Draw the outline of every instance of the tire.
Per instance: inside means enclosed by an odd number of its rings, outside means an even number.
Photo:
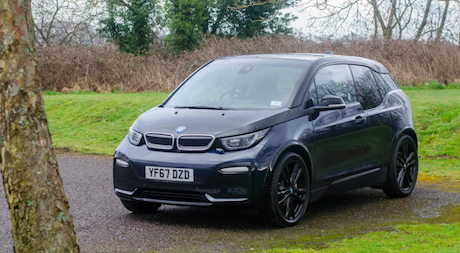
[[[155,203],[137,202],[131,201],[121,200],[122,203],[125,208],[134,213],[139,214],[148,214],[155,213],[161,205],[162,204]]]
[[[276,225],[282,227],[287,227],[296,225],[304,216],[308,203],[310,191],[310,179],[307,167],[303,159],[298,154],[290,152],[283,155],[276,165],[270,181],[266,211],[271,222]]]
[[[394,147],[388,166],[388,174],[386,183],[383,188],[384,193],[390,197],[398,198],[405,197],[411,194],[415,187],[418,174],[418,156],[416,142],[408,135],[402,135],[399,139]]]

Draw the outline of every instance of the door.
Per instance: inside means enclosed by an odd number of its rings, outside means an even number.
[[[322,68],[316,75],[313,83],[310,88],[307,106],[312,106],[320,104],[323,97],[327,95],[341,96],[347,105],[344,109],[317,112],[310,118],[312,121],[315,139],[315,148],[312,152],[312,160],[314,172],[314,188],[317,189],[326,186],[339,179],[351,174],[356,171],[361,169],[362,165],[362,157],[365,151],[365,145],[368,134],[368,126],[367,115],[358,101],[355,87],[349,65],[333,65]]]
[[[385,87],[381,84],[377,83],[372,70],[366,67],[360,66],[351,66],[352,71],[357,91],[358,100],[362,105],[368,116],[367,118],[369,123],[369,136],[367,142],[367,147],[363,155],[363,166],[368,169],[376,168],[381,166],[386,163],[390,143],[393,130],[391,128],[391,116],[389,110],[382,102],[386,94],[390,89]]]

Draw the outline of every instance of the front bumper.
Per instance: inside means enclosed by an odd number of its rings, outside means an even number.
[[[203,198],[202,194],[188,194],[181,192],[175,192],[177,193],[169,192],[169,193],[162,191],[157,192],[149,190],[140,190],[137,188],[133,191],[130,192],[115,188],[115,192],[118,197],[125,200],[151,202],[156,203],[177,205],[198,206],[210,206],[214,204],[227,204],[236,203],[234,204],[248,203],[249,198],[245,197],[241,198],[215,198],[207,193],[205,193]],[[146,191],[148,195],[146,197]]]
[[[133,146],[125,138],[115,153],[113,166],[115,194],[122,200],[152,202],[166,204],[197,206],[207,206],[225,204],[247,204],[260,206],[263,202],[263,197],[268,167],[276,149],[267,147],[260,144],[246,150],[226,152],[218,152],[214,150],[206,152],[186,152],[158,151],[149,149],[145,146]],[[154,166],[172,168],[185,168],[194,170],[194,182],[175,182],[149,179],[145,179],[145,166]],[[222,172],[221,168],[248,167],[248,171]],[[116,159],[123,160],[126,167],[120,166]]]

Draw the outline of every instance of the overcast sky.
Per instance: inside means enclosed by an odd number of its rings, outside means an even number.
[[[365,16],[361,23],[355,23],[356,20],[354,16],[349,17],[340,29],[336,29],[335,24],[325,24],[321,27],[319,22],[312,26],[313,19],[329,14],[327,11],[320,11],[316,8],[309,8],[307,2],[311,2],[316,3],[316,1],[303,0],[296,6],[283,10],[283,12],[290,12],[299,18],[291,23],[296,35],[328,36],[332,36],[336,38],[351,35],[364,36],[366,37],[373,33],[374,27],[372,6],[366,0],[359,2],[359,9],[361,14]],[[455,43],[459,43],[460,25],[460,2],[452,1],[449,7],[449,13],[443,34],[447,40]],[[412,1],[414,8],[411,18],[411,23],[408,28],[403,32],[402,39],[412,39],[420,23],[426,3],[425,0]],[[439,25],[445,2],[441,1],[433,1],[428,22],[425,31],[430,31],[430,29],[436,29]],[[328,0],[326,3],[337,6],[341,6],[345,3],[344,0]],[[425,39],[429,39],[430,34],[425,34]],[[381,33],[380,28],[377,32]],[[382,15],[387,14],[383,12]]]

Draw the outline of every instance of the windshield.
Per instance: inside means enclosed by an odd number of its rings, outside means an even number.
[[[196,73],[179,88],[167,102],[164,106],[171,108],[208,109],[276,109],[288,106],[295,92],[296,85],[309,64],[305,61],[278,59],[265,59],[261,58],[253,59],[238,59],[232,58],[230,59],[219,59],[211,63],[200,70]]]

